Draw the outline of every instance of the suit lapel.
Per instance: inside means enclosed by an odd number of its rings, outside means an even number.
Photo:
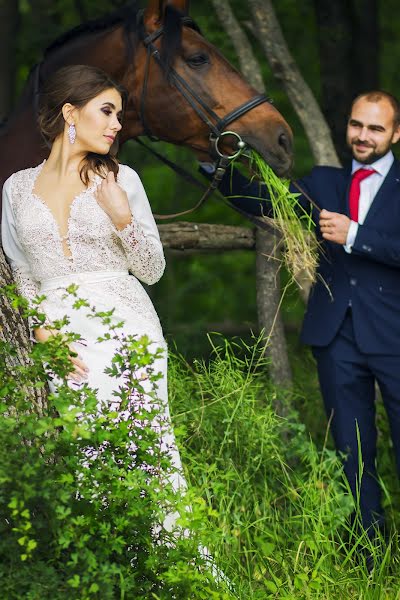
[[[344,168],[342,172],[342,179],[339,183],[340,187],[338,190],[338,195],[340,203],[340,209],[337,211],[349,217],[349,202],[348,200],[349,196],[349,192],[351,180],[351,165]]]
[[[395,160],[377,193],[366,216],[364,223],[367,224],[375,218],[380,208],[384,202],[390,202],[392,196],[399,184],[400,178],[400,167],[399,162]]]

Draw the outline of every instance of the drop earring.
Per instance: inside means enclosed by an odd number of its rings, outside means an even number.
[[[69,126],[68,133],[69,140],[71,144],[73,144],[75,143],[76,135],[76,129],[74,124],[70,124]]]

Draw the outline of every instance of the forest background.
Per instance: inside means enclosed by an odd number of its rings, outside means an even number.
[[[400,93],[397,67],[400,48],[397,41],[396,1],[360,0],[330,2],[326,0],[279,0],[273,4],[286,41],[304,78],[318,101],[331,129],[336,149],[341,160],[345,161],[348,157],[344,142],[346,115],[351,99],[362,90],[380,87],[396,94]],[[255,276],[255,253],[248,250],[220,253],[168,252],[166,272],[161,282],[149,289],[168,339],[190,360],[208,356],[211,349],[208,336],[212,331],[247,342],[258,333]],[[116,0],[1,0],[0,8],[0,119],[7,117],[15,103],[32,66],[40,60],[45,47],[61,33],[85,20],[103,15],[126,3]],[[304,307],[295,285],[285,289],[282,310],[294,379],[296,402],[308,429],[318,442],[325,436],[325,423],[311,354],[299,344],[298,338]],[[159,163],[134,142],[128,142],[119,157],[137,170],[142,179],[155,212],[173,212],[191,207],[198,197],[198,191],[179,179],[165,166]],[[294,177],[302,176],[312,168],[314,161],[307,136],[281,84],[276,80],[257,40],[251,31],[249,2],[241,0],[230,0],[230,4],[239,22],[248,36],[262,73],[267,91],[294,131],[295,147]],[[212,0],[192,2],[191,13],[205,34],[235,66],[240,65],[231,39],[219,22]],[[232,211],[215,195],[201,211],[186,219],[205,223],[246,224],[242,217]],[[198,164],[188,150],[159,143],[154,148],[196,173]],[[281,285],[286,286],[287,279],[283,273]]]
[[[400,599],[399,539],[394,535],[390,549],[383,548],[384,560],[377,552],[374,577],[355,559],[360,547],[347,544],[346,518],[351,509],[343,492],[340,469],[334,453],[325,448],[326,425],[312,355],[298,341],[304,306],[296,285],[287,285],[288,277],[281,269],[282,312],[294,385],[288,401],[295,410],[285,420],[275,416],[274,409],[283,407],[281,389],[271,386],[265,370],[252,368],[259,358],[256,289],[256,255],[252,250],[211,253],[167,251],[167,270],[161,281],[148,289],[159,314],[172,352],[176,349],[185,359],[172,358],[170,366],[170,398],[189,480],[212,510],[208,519],[218,540],[213,545],[225,571],[231,575],[241,598],[257,600],[268,598],[331,598]],[[344,163],[349,157],[344,141],[347,112],[353,96],[364,90],[380,87],[396,95],[400,95],[397,2],[393,0],[276,0],[273,5],[291,55],[327,119],[339,160]],[[32,66],[39,61],[45,48],[61,33],[88,19],[102,16],[126,3],[118,0],[0,0],[0,121],[10,115]],[[251,5],[258,0],[228,0],[236,19],[249,39],[267,92],[293,129],[295,144],[294,178],[308,173],[315,162],[314,142],[320,131],[317,125],[310,141],[281,81],[276,79],[254,30]],[[155,213],[170,213],[194,206],[199,194],[133,141],[125,145],[119,157],[138,171]],[[0,545],[0,556],[11,558],[20,570],[17,578],[11,569],[0,572],[19,598],[20,587],[52,583],[55,590],[60,582],[80,594],[79,582],[88,572],[81,553],[78,567],[63,559],[53,567],[53,556],[45,556],[46,572],[39,552],[33,553],[32,562],[22,563],[14,528]],[[238,68],[240,64],[233,41],[215,13],[227,0],[199,0],[191,3],[191,13],[208,39]],[[398,529],[399,487],[390,450],[388,423],[379,403],[379,472],[383,479],[385,510]],[[38,460],[36,478],[30,475],[15,482],[15,456],[28,465],[17,436],[8,434],[9,419],[3,417],[5,440],[0,462],[12,485],[26,484],[29,494],[36,484],[39,498],[43,498],[42,459]],[[216,193],[204,208],[185,220],[206,223],[253,226],[228,208]],[[184,149],[159,143],[154,147],[196,174],[199,167],[191,153]],[[89,523],[92,528],[89,548],[109,550],[108,544],[97,544],[101,524],[96,514]],[[35,519],[39,547],[48,547],[40,532],[41,519]],[[2,510],[16,510],[4,493]],[[53,491],[54,478],[50,469],[45,484]],[[81,538],[72,518],[65,525]],[[54,498],[48,508],[57,511],[59,507]],[[36,565],[38,578],[32,578],[32,565]],[[260,0],[259,5],[271,5],[269,0]],[[55,542],[64,544],[63,533]],[[213,343],[222,348],[217,354]]]

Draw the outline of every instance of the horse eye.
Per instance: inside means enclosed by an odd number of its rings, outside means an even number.
[[[205,54],[198,54],[190,56],[186,60],[186,61],[189,66],[194,68],[203,66],[204,65],[209,63],[209,57]]]

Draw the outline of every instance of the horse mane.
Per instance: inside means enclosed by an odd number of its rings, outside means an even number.
[[[123,24],[127,32],[134,31],[137,29],[137,15],[139,10],[136,0],[133,0],[126,5],[107,15],[87,21],[63,33],[50,44],[44,51],[44,58],[48,57],[50,53],[60,48],[69,42],[87,33],[97,33],[117,26]]]
[[[139,8],[137,4],[137,0],[132,0],[128,4],[105,16],[85,22],[62,34],[47,47],[44,52],[44,59],[48,58],[51,53],[59,48],[85,34],[98,33],[122,24],[130,42],[130,33],[139,33],[144,37],[143,27],[142,23],[138,20]],[[161,62],[167,75],[178,51],[180,50],[182,38],[182,29],[184,25],[200,32],[200,30],[196,23],[189,17],[185,16],[173,7],[167,6],[164,15],[164,34],[162,37]]]

